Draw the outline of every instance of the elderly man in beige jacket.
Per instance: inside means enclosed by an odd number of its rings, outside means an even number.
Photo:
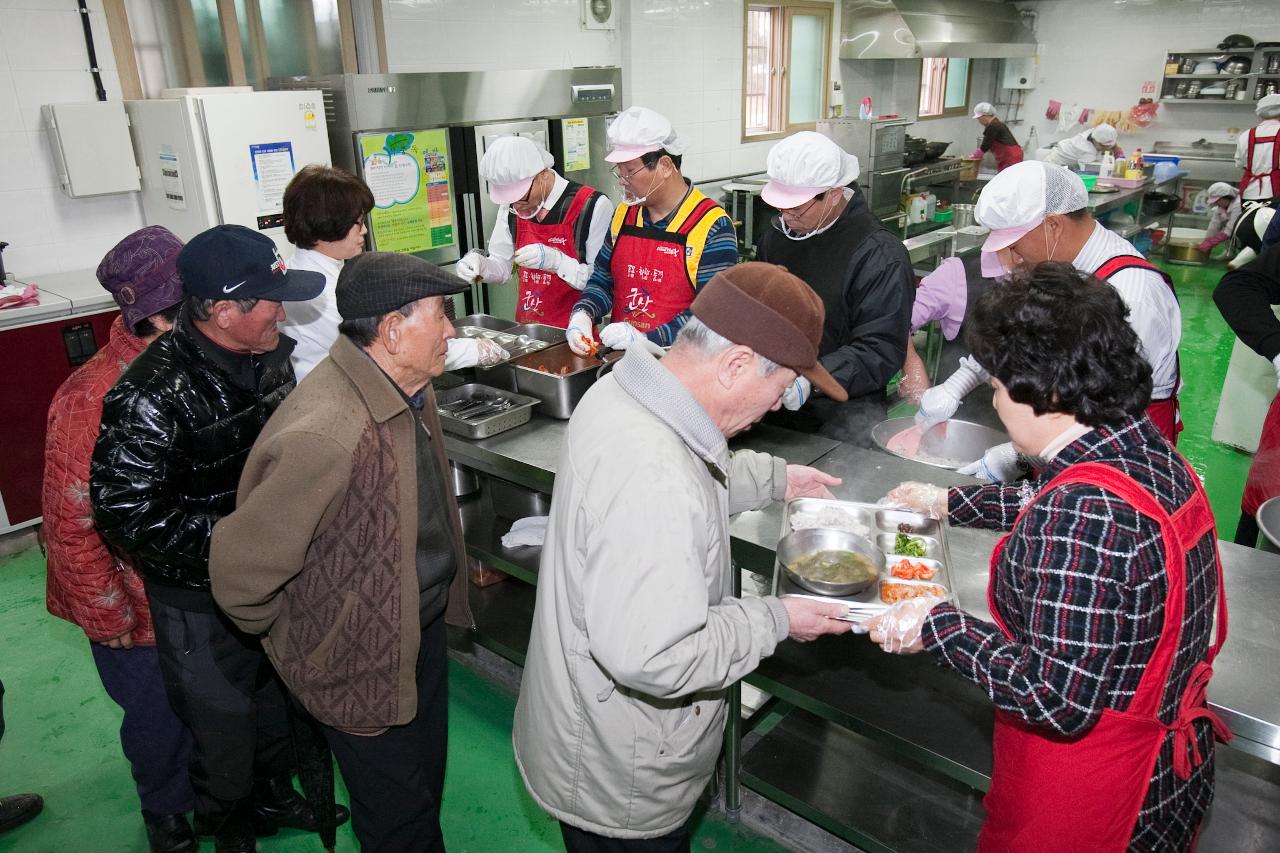
[[[570,421],[562,449],[540,570],[532,634],[514,726],[516,762],[535,801],[559,820],[568,851],[688,849],[690,813],[713,771],[725,726],[725,688],[751,671],[787,636],[800,640],[847,631],[846,607],[804,598],[731,598],[730,515],[800,495],[827,495],[836,478],[762,453],[728,450],[726,440],[780,406],[781,397],[799,372],[833,399],[845,399],[845,391],[816,360],[823,322],[823,302],[801,279],[772,264],[747,263],[716,274],[690,306],[693,316],[663,360],[635,347],[584,398]]]

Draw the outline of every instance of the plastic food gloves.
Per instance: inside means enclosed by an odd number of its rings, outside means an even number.
[[[924,391],[929,388],[929,380],[926,366],[918,354],[910,338],[908,338],[906,355],[902,369],[903,377],[898,384],[898,394],[905,401],[918,404]]]
[[[901,601],[891,606],[883,613],[865,622],[871,639],[886,652],[896,654],[913,654],[923,650],[922,629],[930,611],[946,599],[929,596]]]
[[[506,274],[501,268],[502,264],[475,251],[470,251],[455,264],[455,272],[458,277],[466,281],[474,283],[478,280],[494,283],[500,282],[506,278]]]
[[[1027,467],[1018,451],[1014,448],[1011,441],[988,449],[981,459],[958,469],[957,473],[969,475],[992,482],[1007,482],[1016,479],[1026,472]]]
[[[605,326],[600,332],[600,341],[606,347],[617,350],[625,350],[634,345],[645,336],[628,323],[624,322],[616,322]]]
[[[516,250],[512,260],[519,266],[552,272],[572,287],[579,290],[585,286],[586,276],[581,275],[584,266],[576,260],[555,247],[542,244],[528,244]]]
[[[782,396],[782,403],[785,408],[792,411],[800,409],[809,398],[812,388],[810,381],[804,377],[797,375],[794,381],[784,392]]]
[[[947,488],[916,481],[906,481],[897,486],[878,502],[880,505],[904,509],[923,514],[933,519],[944,519],[947,514]]]
[[[991,377],[970,357],[961,358],[960,367],[943,383],[927,390],[921,395],[919,408],[915,416],[916,423],[925,429],[952,418],[959,407],[962,398],[980,385],[989,381]]]
[[[1272,359],[1272,362],[1277,374],[1277,389],[1280,390],[1280,354]]]
[[[485,367],[491,367],[504,361],[511,356],[509,352],[499,345],[491,341],[477,338],[452,338],[449,342],[446,357],[445,370],[452,370],[479,365]]]
[[[592,336],[594,324],[589,314],[585,311],[579,310],[572,314],[566,332],[566,340],[571,348],[576,354],[584,356],[591,354],[594,347]]]
[[[970,156],[970,159],[977,159],[979,160],[983,158],[985,152],[981,148],[977,148]]]

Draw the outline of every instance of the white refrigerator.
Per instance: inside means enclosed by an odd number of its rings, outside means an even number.
[[[322,93],[314,90],[255,92],[246,88],[167,90],[163,98],[125,102],[141,179],[145,222],[167,227],[184,240],[216,224],[241,224],[271,236],[287,257],[290,249],[284,234],[282,200],[285,187],[296,172],[310,163],[331,164]]]

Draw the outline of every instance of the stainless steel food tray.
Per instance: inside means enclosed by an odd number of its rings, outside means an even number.
[[[880,581],[909,584],[937,584],[955,597],[956,588],[951,575],[951,563],[946,524],[917,513],[887,508],[872,504],[817,498],[797,498],[786,504],[780,538],[791,531],[792,515],[801,512],[818,512],[827,508],[837,509],[853,517],[866,528],[864,535],[886,554],[886,567],[873,587],[851,596],[839,597],[817,595],[791,581],[776,560],[773,580],[773,595],[797,595],[847,604],[862,609],[886,606],[880,596]],[[891,566],[905,556],[893,553],[892,544],[899,530],[899,524],[911,525],[911,534],[925,541],[926,558],[907,557],[938,569],[934,579],[929,581],[911,581],[891,577]]]
[[[533,408],[541,401],[531,397],[477,383],[469,383],[436,393],[437,407],[442,426],[446,431],[470,439],[486,438],[527,423],[531,417]],[[451,405],[467,401],[478,403],[486,399],[502,400],[511,403],[510,407],[498,412],[485,413],[472,417],[458,417],[445,409]]]

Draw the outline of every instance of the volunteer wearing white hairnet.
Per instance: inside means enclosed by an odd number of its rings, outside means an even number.
[[[1221,243],[1230,239],[1241,216],[1242,209],[1237,188],[1225,182],[1215,182],[1207,188],[1205,200],[1209,207],[1209,218],[1206,229],[1206,236],[1199,246],[1200,251],[1208,252]]]
[[[767,160],[768,180],[760,197],[780,212],[759,243],[759,260],[784,266],[807,283],[822,298],[826,312],[819,356],[823,365],[848,392],[849,401],[842,403],[818,396],[796,414],[776,413],[769,418],[799,431],[818,432],[843,441],[870,447],[870,428],[888,416],[884,385],[904,364],[914,290],[911,263],[902,241],[871,214],[861,193],[854,189],[859,172],[858,160],[826,136],[805,130],[780,141],[770,150]],[[801,376],[782,399],[788,410],[799,410],[809,396],[809,383]]]
[[[993,105],[987,102],[981,102],[975,106],[972,117],[984,127],[983,135],[978,149],[974,152],[973,157],[979,160],[986,152],[991,152],[996,161],[998,172],[1023,160],[1024,154],[1009,128],[996,116]]]
[[[1160,432],[1173,443],[1180,428],[1176,398],[1180,382],[1177,354],[1181,328],[1181,314],[1169,277],[1149,263],[1128,241],[1097,223],[1088,210],[1088,193],[1079,177],[1065,168],[1038,161],[1025,161],[998,174],[981,192],[975,210],[976,220],[991,230],[982,249],[983,273],[996,278],[1016,266],[1050,260],[1069,261],[1079,270],[1110,283],[1119,292],[1129,310],[1128,321],[1142,344],[1142,354],[1152,368],[1152,401],[1146,413]],[[990,379],[973,359],[962,359],[961,366],[948,380],[924,393],[915,419],[925,428],[953,417],[964,395]],[[990,449],[980,462],[960,471],[991,480],[1009,480],[1021,474],[1022,462],[1009,444]]]
[[[1076,135],[1059,141],[1044,158],[1044,162],[1075,168],[1099,161],[1105,152],[1109,151],[1117,158],[1123,157],[1123,153],[1116,143],[1118,136],[1116,128],[1104,122],[1089,130],[1083,131]]]
[[[1280,197],[1280,93],[1264,96],[1257,104],[1256,113],[1261,120],[1254,128],[1238,136],[1234,163],[1244,169],[1241,185],[1241,196],[1243,201],[1265,201]]]
[[[738,259],[736,238],[731,220],[723,208],[693,187],[679,172],[685,145],[666,118],[651,109],[633,106],[621,113],[608,128],[609,153],[605,159],[615,164],[613,171],[623,192],[623,201],[614,212],[607,239],[595,259],[593,270],[570,318],[567,340],[573,350],[581,355],[591,351],[594,324],[609,314],[612,321],[600,331],[600,342],[609,348],[622,349],[645,342],[668,347],[689,317],[689,306],[698,290],[718,272],[732,266]]]
[[[572,309],[591,272],[596,255],[606,238],[614,204],[597,189],[567,180],[552,169],[553,156],[540,145],[527,137],[507,136],[493,141],[478,163],[481,176],[487,181],[490,198],[501,207],[488,244],[488,256],[472,250],[456,264],[456,273],[465,280],[498,284],[509,279],[513,261],[519,268],[519,285],[516,322],[567,327]]]

